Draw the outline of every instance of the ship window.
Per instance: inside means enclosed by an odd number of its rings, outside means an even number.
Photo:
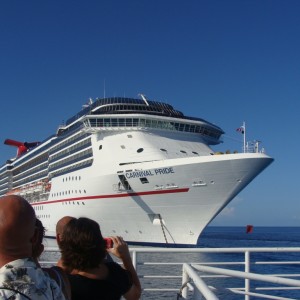
[[[118,125],[118,119],[111,119],[111,124],[113,127],[117,127]]]
[[[181,153],[188,153],[186,151],[180,150]]]
[[[168,151],[165,149],[160,149],[161,151],[166,152]]]
[[[140,180],[142,184],[149,183],[148,179],[146,178],[140,178]]]
[[[121,145],[121,148],[123,149],[127,148],[123,145]]]
[[[99,148],[100,151],[102,149],[102,145],[100,145]]]
[[[127,135],[128,138],[132,138],[132,135]]]
[[[198,155],[200,155],[196,152],[194,151],[191,153]]]
[[[132,119],[126,119],[126,127],[132,127]]]
[[[139,153],[143,152],[144,149],[142,148],[140,148],[136,151]]]

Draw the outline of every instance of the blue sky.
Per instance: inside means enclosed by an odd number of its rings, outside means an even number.
[[[78,111],[90,97],[117,96],[137,97],[139,93],[145,94],[148,99],[166,101],[187,115],[203,118],[220,126],[225,132],[224,143],[214,150],[242,150],[242,135],[235,131],[245,120],[248,140],[259,139],[269,155],[275,158],[274,162],[247,187],[214,221],[213,225],[300,226],[299,175],[299,150],[300,78],[300,1],[256,0],[191,0],[187,1],[169,0],[147,0],[36,1],[9,0],[0,2],[0,112],[0,162],[12,157],[17,153],[14,148],[4,145],[3,141],[8,138],[24,141],[39,141],[54,133],[60,124]]]

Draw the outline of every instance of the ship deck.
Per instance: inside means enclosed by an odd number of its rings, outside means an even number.
[[[207,299],[211,300],[218,299],[226,300],[241,299],[249,300],[253,297],[261,299],[300,299],[300,247],[273,247],[263,248],[259,247],[241,248],[170,248],[136,247],[130,249],[133,261],[142,285],[143,291],[141,299],[145,300],[152,299]],[[55,264],[59,256],[58,249],[54,247],[47,247],[41,262],[42,266]],[[283,259],[279,261],[277,255],[282,254]]]

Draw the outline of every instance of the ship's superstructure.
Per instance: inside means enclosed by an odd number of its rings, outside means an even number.
[[[131,243],[141,243],[183,245],[196,244],[200,234],[207,225],[243,188],[274,160],[260,151],[218,155],[209,146],[220,144],[220,137],[224,133],[221,128],[202,119],[189,117],[174,109],[171,105],[160,102],[147,100],[143,95],[142,99],[122,98],[103,98],[92,102],[61,126],[54,135],[41,142],[23,143],[7,139],[5,143],[18,148],[16,158],[7,161],[0,169],[0,195],[19,194],[28,200],[47,229],[47,236],[55,236],[55,224],[64,215],[89,217],[98,221],[105,236],[119,235]]]

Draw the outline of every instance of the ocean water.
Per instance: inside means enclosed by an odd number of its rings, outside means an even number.
[[[168,276],[182,276],[182,263],[228,262],[244,262],[244,254],[234,253],[177,253],[168,252],[164,253],[139,253],[137,259],[137,269],[140,276],[141,284],[144,289],[164,288],[173,290],[164,292],[143,290],[142,300],[175,299],[181,299],[178,295],[181,285],[181,278],[158,278],[152,277],[157,275]],[[300,227],[254,227],[252,233],[246,233],[246,227],[207,227],[199,240],[198,248],[225,248],[248,247],[300,247]],[[210,286],[217,288],[216,295],[222,300],[235,300],[244,299],[244,295],[238,295],[228,292],[228,287],[244,287],[244,279],[225,278],[205,278],[204,281]],[[267,265],[251,265],[251,272],[262,274],[300,274],[300,263],[299,264],[281,265],[265,266]],[[251,260],[268,261],[300,261],[300,253],[290,252],[292,253],[270,253],[251,253]],[[300,290],[282,290],[277,292],[272,291],[266,292],[271,295],[294,299],[300,299]],[[56,262],[60,255],[56,253],[47,253],[47,257],[43,256],[45,260]],[[266,284],[256,281],[251,281],[251,288],[267,286],[272,284]],[[236,265],[232,266],[222,266],[234,270],[244,271],[244,265]],[[164,262],[173,263],[170,265],[152,265],[152,263]],[[251,296],[251,300],[257,300],[262,298]],[[300,280],[300,276],[292,278]],[[45,246],[55,246],[50,244]]]
[[[224,248],[247,247],[300,247],[300,227],[254,227],[253,232],[246,234],[246,227],[207,227],[200,238],[198,247],[203,248]],[[143,262],[185,262],[189,263],[230,261],[239,262],[244,262],[244,254],[232,253],[167,253],[153,254],[143,253],[138,256],[138,273],[146,276],[157,275],[182,275],[182,268],[178,265],[143,265]],[[153,288],[157,287],[174,288],[179,290],[161,293],[144,291],[142,299],[146,300],[163,299],[181,299],[177,295],[181,286],[181,279],[173,278],[169,279],[153,278],[143,278],[142,276],[141,281],[143,288]],[[244,287],[244,279],[235,279],[227,277],[228,278],[204,278],[205,282],[209,285],[217,288],[217,296],[223,300],[231,300],[244,299],[244,295],[240,295],[229,293],[227,287]],[[267,266],[263,265],[251,265],[251,272],[262,274],[300,274],[300,264],[278,265]],[[300,262],[300,253],[270,253],[255,253],[251,254],[251,260],[267,261],[296,261]],[[274,296],[278,296],[295,299],[300,299],[300,290],[283,290],[263,292]],[[251,288],[258,287],[271,286],[271,284],[267,284],[257,281],[251,281]],[[244,266],[239,265],[225,267],[234,270],[244,271]],[[251,296],[251,300],[263,298]],[[300,280],[300,276],[292,278]]]

